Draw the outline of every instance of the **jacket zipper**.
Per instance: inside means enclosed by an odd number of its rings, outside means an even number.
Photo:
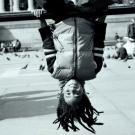
[[[76,75],[77,65],[77,21],[75,17],[74,20],[75,27],[74,36],[74,43],[73,48],[74,46],[73,51],[74,62],[73,67],[74,65],[73,70],[74,68],[73,73],[73,77],[77,76]]]

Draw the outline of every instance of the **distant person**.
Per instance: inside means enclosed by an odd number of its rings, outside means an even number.
[[[122,37],[118,39],[118,41],[115,46],[116,52],[116,57],[114,58],[116,58],[127,61],[129,59],[133,59],[135,52],[134,54],[135,50],[135,47],[134,42],[131,42],[128,37],[123,37],[122,39]]]
[[[13,47],[13,51],[16,52],[18,52],[21,48],[21,42],[17,39],[16,39],[11,42],[11,43]]]
[[[1,42],[1,49],[2,55],[4,53],[8,53],[9,51],[8,46],[7,48],[6,42]]]
[[[115,45],[115,49],[117,50],[122,47],[124,43],[123,38],[124,37],[120,37],[117,41],[117,43]]]
[[[135,18],[132,18],[131,20],[131,24],[128,25],[127,34],[127,35],[130,39],[131,41],[135,41]]]
[[[117,51],[117,55],[118,59],[122,60],[127,61],[128,57],[127,50],[123,47],[119,48],[119,50]]]
[[[124,42],[122,37],[120,37],[117,41],[116,45],[115,46],[116,54],[115,58],[122,60],[126,60],[125,61],[129,58],[128,57],[127,51],[125,47],[122,46],[124,46]]]
[[[114,40],[115,38],[115,42],[116,40],[117,42],[120,37],[116,31],[115,35]]]
[[[135,42],[133,42],[130,38],[126,37],[124,37],[125,43],[123,46],[127,51],[128,57],[128,59],[133,59],[135,52]]]
[[[5,51],[5,47],[3,46],[5,46],[3,42],[1,42],[0,45],[1,47],[1,49],[2,55]]]
[[[128,26],[127,31],[127,37],[125,38],[127,42],[124,46],[126,48],[129,58],[133,58],[135,53],[135,18],[133,18],[132,17],[131,22]]]

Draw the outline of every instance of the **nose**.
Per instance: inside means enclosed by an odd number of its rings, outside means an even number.
[[[73,89],[72,92],[73,94],[77,94],[78,93],[76,89]]]

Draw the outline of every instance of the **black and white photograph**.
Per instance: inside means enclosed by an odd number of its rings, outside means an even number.
[[[1,0],[0,3],[0,135],[95,135],[135,135],[135,45],[135,0]]]

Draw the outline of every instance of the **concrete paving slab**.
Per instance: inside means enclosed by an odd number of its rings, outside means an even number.
[[[57,80],[51,78],[49,73],[46,70],[41,72],[38,68],[42,61],[42,56],[40,60],[35,55],[43,56],[42,55],[42,52],[30,52],[30,58],[22,58],[28,53],[21,53],[21,58],[13,56],[15,54],[8,54],[0,57],[0,120],[0,133],[3,135],[42,135],[68,135],[66,134],[74,135],[83,134],[87,135],[92,134],[84,129],[79,125],[78,125],[81,130],[75,133],[71,132],[67,133],[61,129],[57,130],[57,125],[52,124],[56,117],[57,95],[59,93],[59,89]],[[102,71],[98,74],[97,78],[91,81],[86,82],[86,90],[89,94],[88,95],[93,105],[100,111],[104,111],[104,113],[99,117],[99,121],[105,124],[102,126],[94,126],[97,135],[135,135],[135,108],[134,110],[135,103],[135,90],[134,92],[135,87],[134,83],[135,77],[135,59],[125,62],[113,59],[105,59],[107,67],[102,69]],[[25,70],[19,69],[23,66],[28,63],[29,62],[29,67]],[[7,61],[6,56],[11,57],[12,61]],[[131,68],[128,67],[130,64]]]

